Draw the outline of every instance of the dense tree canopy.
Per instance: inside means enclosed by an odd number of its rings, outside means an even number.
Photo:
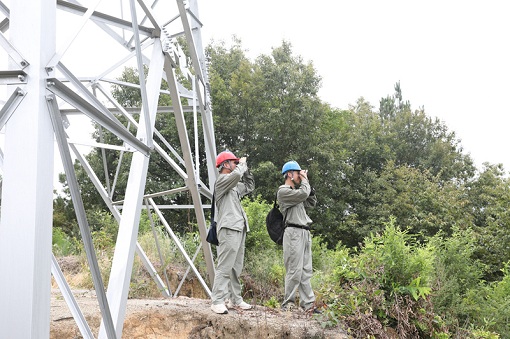
[[[131,153],[116,150],[95,148],[85,157],[99,180],[103,184],[113,201],[119,201],[124,199],[131,160]],[[154,151],[151,155],[145,189],[146,194],[159,192],[184,186],[184,180],[174,171],[169,169],[168,162]],[[155,142],[163,148],[168,150],[167,142],[176,152],[180,153],[180,144],[174,115],[169,113],[162,113],[157,115],[155,126],[159,133],[165,137],[165,143],[155,134]],[[84,205],[87,211],[106,210],[106,205],[81,165],[76,161],[75,168],[82,193]],[[141,104],[140,89],[130,86],[113,85],[112,95],[124,107],[140,108]],[[189,229],[190,211],[173,210],[171,211],[163,211],[173,223],[175,229],[183,232]],[[97,142],[121,146],[123,141],[97,124],[92,136]],[[187,193],[174,195],[155,197],[156,204],[189,204],[191,199]],[[122,82],[135,84],[139,83],[139,74],[134,68],[126,68],[118,80]],[[171,100],[169,94],[161,94],[158,102],[159,106],[171,106]],[[119,120],[136,135],[136,130],[126,117],[118,116]],[[188,126],[193,126],[192,115],[185,115]],[[65,177],[61,176],[60,180],[66,190],[67,189]],[[166,82],[162,80],[161,89],[168,89]],[[190,132],[190,143],[194,144],[194,135]],[[138,121],[140,114],[133,114],[134,121]],[[174,159],[178,164],[180,159]]]
[[[378,111],[362,97],[346,109],[335,108],[321,101],[318,95],[322,80],[312,64],[293,54],[291,44],[285,41],[268,55],[261,55],[253,61],[246,56],[239,41],[235,39],[229,48],[223,43],[209,45],[206,52],[210,60],[209,72],[215,133],[218,152],[228,148],[239,156],[247,155],[249,165],[255,175],[256,189],[253,195],[272,203],[277,188],[282,182],[280,170],[284,162],[293,159],[309,170],[310,181],[317,191],[318,207],[309,213],[314,221],[313,233],[320,236],[331,249],[340,244],[355,248],[369,236],[382,231],[386,222],[393,217],[395,225],[424,240],[437,234],[452,235],[455,229],[472,229],[479,237],[475,254],[487,267],[486,279],[496,279],[504,261],[510,260],[509,183],[501,166],[488,165],[483,172],[478,173],[469,155],[464,154],[461,143],[445,124],[428,116],[423,108],[413,110],[410,102],[405,100],[399,82],[394,87],[394,93],[380,99]],[[182,180],[174,176],[164,161],[151,158],[150,172],[152,179],[146,183],[148,192],[182,186]],[[158,128],[178,150],[173,115],[161,115],[157,122]],[[136,89],[114,91],[115,97],[125,105],[139,106],[140,100]],[[120,158],[118,152],[106,153],[109,172],[95,171],[111,180]],[[81,173],[86,206],[99,206],[98,197],[91,193],[93,189]],[[98,151],[87,156],[91,164],[97,170],[103,165],[102,154]],[[139,75],[127,68],[122,77],[131,80]],[[177,224],[184,225],[194,219],[174,217]],[[170,105],[169,99],[162,95],[161,105]],[[95,138],[112,138],[97,132]],[[114,193],[120,200],[124,193],[120,190]]]
[[[481,222],[486,240],[489,233],[487,220],[481,221],[479,213],[485,218],[489,212],[486,208],[472,207],[471,198],[483,204],[476,196],[483,194],[473,187],[506,187],[501,173],[490,172],[496,177],[490,184],[485,182],[489,173],[485,172],[478,178],[471,157],[464,153],[461,143],[442,121],[428,117],[423,108],[413,110],[410,102],[405,100],[399,82],[394,86],[394,94],[381,98],[378,111],[362,98],[345,110],[338,110],[321,101],[317,96],[322,81],[310,62],[306,63],[298,56],[293,55],[291,45],[286,42],[272,50],[271,55],[262,55],[252,62],[245,56],[238,40],[228,50],[224,43],[208,46],[208,53],[211,57],[211,84],[216,136],[220,146],[249,156],[249,162],[256,176],[257,192],[267,201],[272,201],[277,187],[281,182],[279,170],[285,161],[293,158],[310,170],[311,183],[318,191],[319,205],[311,212],[315,234],[320,235],[333,247],[339,242],[355,247],[369,234],[383,230],[383,223],[394,215],[397,225],[424,238],[438,233],[451,234],[454,228],[470,228]],[[496,218],[489,218],[493,225],[502,223],[504,208],[499,208]],[[509,233],[507,228],[500,228],[499,236]],[[502,267],[500,260],[491,271]],[[502,254],[502,247],[499,251],[492,246],[494,253]],[[480,243],[480,251],[487,247]]]

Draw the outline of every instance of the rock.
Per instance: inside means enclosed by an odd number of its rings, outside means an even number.
[[[341,328],[323,329],[320,320],[298,310],[290,312],[282,311],[262,306],[255,306],[253,310],[246,311],[230,309],[228,314],[220,315],[213,313],[210,309],[210,300],[191,298],[181,296],[176,298],[158,299],[128,299],[126,313],[123,329],[123,338],[149,338],[153,339],[172,338],[309,338],[349,338]],[[58,290],[52,290],[50,338],[82,338],[79,330],[66,303]],[[99,330],[101,315],[97,300],[93,291],[76,291],[74,294],[77,302],[89,325],[93,334],[97,337]]]

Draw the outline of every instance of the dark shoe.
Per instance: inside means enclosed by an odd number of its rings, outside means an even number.
[[[308,308],[310,309],[305,310],[306,313],[311,315],[316,314],[322,314],[322,311],[317,308],[313,307]]]
[[[284,311],[292,311],[296,309],[296,305],[294,303],[290,302],[286,304],[281,307],[281,310]]]

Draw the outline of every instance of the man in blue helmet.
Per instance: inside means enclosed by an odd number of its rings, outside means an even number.
[[[283,243],[284,263],[286,271],[285,282],[285,294],[281,309],[290,310],[296,307],[296,292],[299,292],[299,306],[307,312],[319,312],[314,308],[315,296],[311,286],[312,268],[312,258],[310,226],[312,221],[307,214],[305,208],[311,207],[315,206],[317,201],[314,190],[310,185],[308,180],[307,171],[302,169],[296,161],[290,161],[285,163],[282,169],[282,173],[286,182],[278,188],[277,199],[286,224],[283,239]]]

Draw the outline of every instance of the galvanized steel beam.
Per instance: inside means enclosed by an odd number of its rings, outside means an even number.
[[[187,9],[182,0],[176,0],[179,13],[162,24],[158,22],[155,0],[149,7],[144,0],[131,0],[131,21],[95,10],[102,1],[96,0],[88,9],[74,0],[40,0],[36,2],[10,1],[10,9],[0,0],[0,11],[5,17],[0,22],[0,32],[11,30],[7,36],[0,33],[0,53],[5,52],[10,59],[9,70],[0,70],[0,86],[6,86],[9,95],[0,111],[0,126],[6,129],[5,154],[0,148],[0,166],[4,168],[3,179],[0,183],[1,204],[0,235],[0,271],[22,270],[22,275],[0,280],[0,337],[18,337],[47,338],[49,334],[49,271],[53,274],[76,320],[83,337],[91,337],[90,329],[79,309],[56,261],[51,255],[51,228],[53,140],[55,136],[67,178],[103,319],[98,337],[119,338],[122,332],[134,254],[138,254],[164,296],[171,296],[170,287],[165,285],[137,240],[143,198],[151,202],[146,208],[157,213],[171,237],[208,294],[210,290],[193,263],[198,253],[191,260],[161,213],[162,209],[194,209],[200,235],[198,251],[203,250],[210,284],[214,278],[214,262],[210,245],[205,241],[206,223],[204,211],[211,206],[202,204],[201,197],[211,198],[211,189],[217,176],[214,161],[216,155],[211,107],[209,100],[207,70],[201,40],[197,1],[189,0]],[[132,152],[132,162],[124,201],[113,202],[113,193],[120,166],[118,166],[113,183],[106,179],[106,189],[76,146],[74,136],[65,132],[69,122],[66,115],[81,115],[89,118],[118,137],[127,147],[89,141],[85,144],[98,148],[118,151],[120,158],[125,151]],[[70,150],[79,161],[120,226],[107,293],[103,284],[75,173]],[[93,22],[110,38],[126,50],[126,55],[109,55],[107,51],[98,51],[98,55],[116,60],[99,75],[78,78],[64,64],[67,52],[82,32],[86,22]],[[145,193],[145,182],[151,156],[160,156],[182,179],[186,186],[159,192]],[[139,88],[142,93],[142,109],[122,107],[101,83]],[[171,145],[160,132],[154,129],[156,113],[174,113],[179,137],[179,145]],[[57,9],[80,16],[77,24],[56,51],[56,21]],[[141,85],[106,78],[113,71],[132,59],[136,60]],[[152,197],[189,191],[193,205],[155,205]],[[202,119],[204,151],[197,142],[192,150],[188,133],[193,133],[198,141],[198,119]],[[183,35],[187,40],[192,63],[188,65],[181,48],[174,39]],[[206,154],[208,178],[203,180],[199,175],[199,153]],[[170,94],[173,107],[157,107],[159,94]],[[173,69],[177,67],[192,85],[191,89],[178,82]],[[137,131],[136,137],[117,119],[120,112]],[[188,130],[184,117],[184,112],[193,112],[194,125]],[[96,96],[98,91],[115,107],[109,110]],[[179,19],[183,29],[170,32],[168,27]],[[162,78],[169,83],[170,90],[161,90],[160,85]],[[154,49],[150,58],[142,53],[151,45]],[[145,16],[140,24],[136,17],[139,9]],[[132,35],[128,40],[118,33],[119,29]],[[44,38],[33,34],[34,27],[44,34]],[[145,79],[143,68],[148,65],[150,75]],[[188,99],[188,106],[181,105],[181,99]],[[10,260],[11,256],[22,259],[18,262]],[[139,122],[132,117],[140,112]],[[22,214],[26,217],[20,222],[18,217]],[[164,46],[157,39],[161,34]],[[154,142],[155,135],[162,144]],[[30,212],[21,211],[29,206]]]
[[[11,1],[9,14],[10,20],[9,42],[12,47],[31,64],[26,70],[30,77],[26,84],[22,84],[22,90],[27,94],[12,113],[5,125],[5,135],[0,228],[0,271],[2,275],[0,282],[0,338],[49,338],[52,231],[53,169],[53,132],[45,101],[45,65],[54,53],[56,44],[56,29],[55,25],[56,5],[54,0],[40,0],[38,1]],[[8,70],[20,69],[11,57]],[[13,93],[18,85],[6,85],[7,93]],[[6,52],[2,47],[3,57],[13,50]],[[33,32],[45,32],[44,36]]]

